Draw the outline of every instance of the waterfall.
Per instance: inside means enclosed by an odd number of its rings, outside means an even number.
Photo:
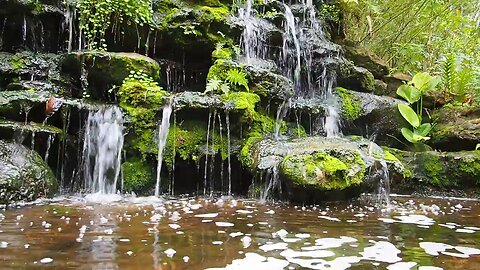
[[[275,191],[279,193],[280,195],[281,191],[281,185],[279,175],[279,168],[280,164],[277,164],[271,168],[267,170],[267,173],[265,179],[265,185],[260,194],[260,202],[264,203],[268,200],[267,199],[271,198]]]
[[[90,111],[85,126],[85,131],[83,153],[83,163],[85,183],[85,188],[91,192],[102,194],[115,194],[118,180],[120,174],[121,160],[121,155],[123,144],[123,115],[120,109],[115,106],[106,106],[96,111]]]
[[[390,184],[389,173],[387,164],[385,160],[381,160],[383,161],[380,161],[380,167],[377,171],[378,182],[377,201],[378,205],[382,206],[388,210],[391,206],[390,199]]]
[[[277,140],[279,139],[280,131],[283,120],[285,117],[290,107],[290,100],[284,100],[280,106],[278,108],[276,118],[276,123],[274,135],[274,139]]]
[[[301,71],[301,54],[300,43],[297,36],[297,27],[295,23],[295,18],[290,8],[284,3],[285,13],[285,20],[286,18],[285,27],[285,33],[283,37],[283,53],[284,63],[289,70],[287,70],[287,73],[290,78],[293,75],[294,82],[294,86],[296,91],[301,89],[301,77],[300,79]],[[293,43],[294,47],[295,55],[295,61],[289,57],[290,43]],[[293,74],[291,70],[294,65]]]
[[[163,152],[166,145],[167,138],[169,130],[170,122],[170,118],[172,111],[172,103],[170,100],[163,109],[162,120],[158,129],[158,142],[157,171],[156,180],[155,197],[160,195],[161,174],[161,170],[163,159]]]
[[[244,28],[241,37],[241,48],[244,55],[246,59],[247,64],[252,64],[254,59],[266,59],[268,50],[267,36],[268,32],[264,29],[268,23],[268,22],[260,18],[256,17],[253,7],[254,0],[247,0],[245,7],[240,7],[238,10],[238,16],[244,25]]]

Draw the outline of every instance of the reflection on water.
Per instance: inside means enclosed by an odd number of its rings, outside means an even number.
[[[383,212],[368,204],[368,200],[320,205],[259,204],[254,201],[220,198],[210,199],[181,198],[169,200],[154,198],[133,198],[103,201],[98,198],[93,202],[77,197],[68,197],[0,212],[0,253],[1,269],[47,267],[58,269],[243,269],[456,269],[460,266],[464,269],[480,269],[480,250],[478,245],[480,238],[480,207],[477,201],[454,199],[396,197],[392,202],[395,210]]]

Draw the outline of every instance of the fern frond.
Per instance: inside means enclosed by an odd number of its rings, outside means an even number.
[[[444,87],[445,90],[450,93],[455,93],[455,86],[457,77],[456,66],[456,57],[453,53],[449,53],[451,54],[448,54],[445,61],[443,65],[442,75],[442,79]]]
[[[216,78],[211,78],[213,79],[209,79],[207,83],[205,92],[204,93],[214,92],[220,89],[220,87],[222,83],[222,81]]]
[[[229,71],[228,69],[226,80],[230,83],[235,85],[239,85],[244,86],[247,91],[249,91],[248,82],[246,78],[246,73],[237,69],[230,69]]]

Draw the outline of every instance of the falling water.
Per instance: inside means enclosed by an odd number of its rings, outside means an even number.
[[[390,200],[390,184],[389,173],[387,164],[385,160],[381,160],[383,161],[380,161],[380,167],[377,172],[377,175],[379,179],[378,183],[378,188],[377,203],[383,207],[383,208],[388,210],[389,209],[391,205]]]
[[[227,158],[228,166],[228,195],[231,195],[232,190],[231,173],[231,146],[230,131],[230,127],[229,112],[227,109],[226,113],[226,117],[227,137],[227,150],[228,154]]]
[[[115,194],[121,166],[121,154],[123,146],[123,115],[120,109],[115,106],[107,106],[95,111],[90,111],[85,126],[85,133],[83,151],[83,163],[85,183],[85,188],[91,192],[102,194]]]
[[[203,194],[206,195],[207,189],[207,182],[208,166],[209,142],[210,134],[210,130],[212,113],[211,111],[209,112],[207,130],[206,145],[205,158],[204,175],[204,179]]]
[[[286,21],[285,24],[285,31],[283,45],[283,53],[284,61],[287,65],[287,68],[292,69],[288,66],[294,66],[293,74],[292,73],[291,70],[287,70],[287,74],[290,78],[293,75],[294,85],[296,90],[300,89],[301,85],[301,79],[300,75],[301,71],[301,54],[300,43],[297,37],[297,32],[295,22],[295,18],[290,8],[284,3],[285,13],[285,17]],[[293,43],[295,52],[295,60],[293,61],[289,57],[290,43]],[[295,65],[292,64],[295,63]]]
[[[48,137],[47,141],[47,145],[45,154],[44,159],[44,160],[47,164],[48,162],[50,151],[51,145],[53,141],[55,138],[51,133]]]
[[[72,8],[69,4],[67,7],[67,11],[65,15],[66,23],[68,26],[69,39],[68,40],[68,45],[67,49],[69,53],[72,51],[73,39],[73,26],[75,18],[76,13],[76,9],[72,10]]]
[[[27,23],[25,15],[23,17],[22,33],[22,37],[23,45],[27,44],[26,43],[27,35]]]
[[[267,199],[271,198],[273,193],[276,191],[280,193],[281,193],[281,185],[279,175],[279,164],[276,164],[275,166],[267,170],[267,172],[265,180],[265,186],[261,191],[260,198],[260,202],[263,203],[267,201]]]
[[[264,30],[264,25],[269,23],[264,20],[255,16],[253,6],[254,0],[247,0],[245,7],[240,7],[238,11],[238,16],[244,24],[244,28],[241,37],[241,48],[248,64],[252,64],[254,59],[266,59],[268,50],[267,35],[267,31]]]
[[[166,145],[167,138],[169,130],[170,122],[170,118],[172,111],[172,103],[170,100],[163,109],[162,120],[158,129],[158,145],[157,168],[157,172],[156,181],[155,196],[159,197],[160,193],[161,175],[161,170],[163,159],[163,152]]]
[[[277,140],[279,139],[280,131],[283,120],[285,117],[290,107],[290,100],[284,100],[277,110],[276,121],[275,131],[274,136],[275,140]]]

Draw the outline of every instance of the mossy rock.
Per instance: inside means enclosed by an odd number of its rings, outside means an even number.
[[[427,142],[430,145],[435,148],[447,151],[474,150],[476,145],[480,143],[480,106],[460,105],[447,105],[433,112],[432,118],[437,122],[432,131],[431,140]]]
[[[56,193],[58,188],[56,179],[52,171],[39,155],[35,151],[28,149],[23,145],[10,143],[0,140],[0,203],[5,204],[20,200],[31,201],[41,197],[51,197]]]
[[[366,174],[365,164],[360,157],[360,152],[354,150],[346,152],[334,152],[330,153],[321,151],[306,155],[287,155],[283,160],[280,166],[280,172],[293,182],[293,186],[312,187],[321,190],[332,190],[336,189],[341,190],[354,185],[358,185],[362,183]]]
[[[339,65],[337,69],[337,85],[342,87],[356,91],[362,92],[366,92],[371,93],[375,91],[375,79],[371,72],[365,68],[355,66],[348,62],[346,62]]]
[[[480,187],[480,151],[442,152],[433,151],[413,152],[402,151],[390,148],[388,151],[394,154],[406,168],[410,173],[405,175],[399,179],[396,179],[396,185],[394,189],[407,192],[427,186],[432,189],[440,190],[457,189],[463,190],[474,189],[478,190]]]
[[[142,72],[151,78],[155,81],[159,81],[159,76],[160,66],[156,61],[148,57],[135,53],[121,53],[94,51],[82,52],[72,53],[65,56],[61,64],[63,73],[72,77],[74,81],[81,82],[82,70],[82,65],[87,73],[88,87],[94,98],[101,98],[108,95],[107,91],[115,86],[121,86],[125,78],[129,76],[132,71]]]

